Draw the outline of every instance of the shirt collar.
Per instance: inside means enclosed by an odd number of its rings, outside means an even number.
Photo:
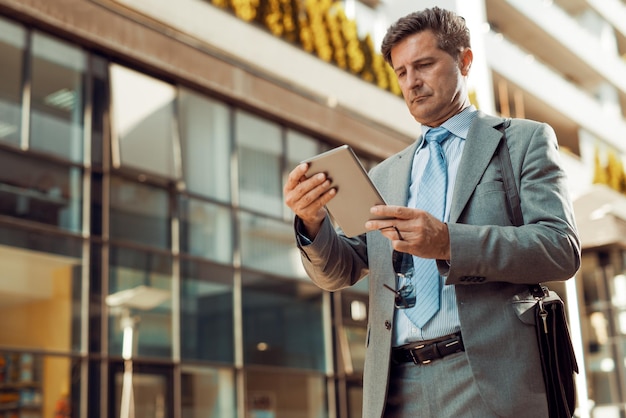
[[[441,126],[448,130],[454,135],[464,140],[466,139],[473,121],[477,114],[477,109],[472,105],[470,105],[457,114],[445,121]],[[425,125],[421,125],[422,137],[426,134],[426,132],[432,128]]]

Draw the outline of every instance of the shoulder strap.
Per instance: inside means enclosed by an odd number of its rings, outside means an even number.
[[[524,224],[523,217],[521,209],[519,193],[515,183],[514,174],[511,161],[507,143],[505,130],[510,124],[510,119],[506,119],[503,123],[497,126],[497,129],[501,131],[503,135],[498,147],[496,154],[500,162],[502,176],[508,203],[507,211],[509,211],[510,218],[515,226],[520,226]],[[548,289],[544,286],[540,284],[529,284],[528,287],[531,294],[538,300],[542,299],[547,296]]]
[[[508,209],[510,218],[515,226],[520,226],[524,224],[519,195],[515,182],[514,174],[506,139],[506,134],[505,130],[510,124],[510,119],[507,119],[496,127],[501,131],[503,135],[499,144],[496,154],[499,160],[506,194],[508,203]]]

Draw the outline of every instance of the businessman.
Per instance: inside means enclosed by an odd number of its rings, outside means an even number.
[[[370,418],[508,417],[533,418],[549,416],[534,328],[518,319],[509,301],[527,288],[527,284],[573,278],[580,264],[580,246],[554,131],[547,124],[521,119],[506,120],[477,111],[468,101],[467,80],[473,59],[469,33],[463,18],[449,11],[435,7],[407,15],[391,25],[382,43],[382,53],[396,75],[409,111],[421,127],[421,134],[412,145],[376,166],[370,174],[389,205],[372,207],[371,213],[392,219],[367,221],[367,233],[350,239],[333,227],[324,206],[337,194],[323,173],[305,178],[306,164],[299,165],[290,173],[284,189],[285,201],[295,214],[296,238],[306,272],[319,287],[331,291],[343,289],[369,275],[369,313],[364,381],[363,417]],[[519,191],[524,226],[513,226],[496,151],[500,141],[506,141]]]

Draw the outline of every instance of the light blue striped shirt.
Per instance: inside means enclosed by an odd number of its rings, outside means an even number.
[[[460,330],[460,325],[456,301],[454,286],[445,284],[445,278],[442,277],[442,290],[440,311],[422,328],[415,326],[406,315],[404,309],[395,309],[394,346],[399,346],[411,342],[437,338]],[[450,207],[457,173],[465,142],[472,122],[477,113],[476,107],[470,106],[440,125],[453,134],[441,144],[446,157],[448,174],[448,184],[446,194],[445,221],[449,221]],[[429,150],[424,141],[424,134],[431,128],[422,124],[422,139],[414,156],[411,177],[411,182],[407,207],[415,207],[417,193],[420,179],[429,159]],[[417,276],[415,280],[421,280]]]

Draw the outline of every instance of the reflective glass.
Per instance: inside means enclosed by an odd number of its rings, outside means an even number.
[[[230,201],[231,178],[230,174],[231,164],[231,121],[229,108],[223,104],[183,89],[179,96],[179,118],[184,177],[187,189],[191,192],[213,198],[225,202]]]
[[[20,143],[22,99],[23,55],[25,46],[26,32],[23,28],[12,23],[0,17],[0,55],[2,62],[0,66],[0,141],[5,141],[17,145]]]
[[[239,160],[239,188],[241,205],[248,208],[275,216],[280,216],[283,210],[282,193],[281,166],[282,144],[280,126],[239,110],[235,115],[235,128]]]
[[[247,395],[246,416],[255,417],[267,417],[284,418],[305,417],[324,418],[328,417],[327,394],[324,376],[293,373],[281,373],[261,371],[248,371],[245,376]]]
[[[109,311],[109,352],[113,355],[121,355],[125,343],[133,349],[131,355],[145,356],[172,357],[172,312],[171,308],[172,288],[172,261],[171,256],[112,246],[110,253],[109,293],[105,301]]]
[[[299,369],[325,370],[324,349],[324,338],[322,320],[322,291],[312,284],[298,281],[278,280],[244,272],[242,294],[244,357],[244,363],[281,366]]]
[[[175,157],[178,153],[177,137],[174,125],[174,108],[176,92],[174,86],[140,73],[118,65],[110,64],[110,71],[112,114],[112,125],[115,165],[157,174],[169,178],[179,178]]]
[[[182,418],[237,418],[237,412],[235,394],[235,381],[233,369],[195,368],[191,368],[183,367],[181,378],[182,394],[181,402],[182,410]]]
[[[0,227],[0,309],[0,346],[26,348],[64,352],[80,350],[81,296],[81,257],[80,240],[4,227]]]
[[[85,73],[87,56],[80,49],[42,34],[35,32],[32,39],[31,121],[30,146],[35,149],[64,157],[76,162],[83,161],[83,110]]]
[[[111,177],[110,200],[110,235],[112,239],[126,240],[141,244],[162,248],[170,248],[170,227],[169,199],[167,190],[140,183],[131,182],[117,177]]]
[[[233,314],[233,271],[231,267],[225,267],[212,264],[183,259],[181,259],[181,316],[181,352],[183,360],[202,360],[232,363],[234,359]]]
[[[131,367],[117,363],[111,364],[109,381],[114,385],[109,393],[109,403],[110,417],[157,418],[168,418],[173,417],[173,380],[171,367],[146,364],[134,362]],[[127,415],[122,412],[122,407],[133,412]],[[124,377],[125,373],[133,378],[126,380],[126,386]],[[130,397],[122,397],[123,393],[130,394]]]
[[[231,263],[233,254],[233,230],[232,213],[230,208],[190,198],[180,197],[180,216],[181,220],[180,227],[180,244],[182,252],[201,257],[225,263]]]
[[[64,418],[74,416],[72,411],[79,411],[81,402],[80,397],[80,365],[77,361],[70,358],[57,356],[47,356],[25,352],[0,351],[0,412],[3,417],[19,417],[23,418],[54,417]]]
[[[296,277],[309,281],[300,261],[300,253],[295,244],[295,238],[292,224],[247,213],[241,212],[239,218],[240,241],[242,264],[252,269],[265,271],[285,276]]]
[[[0,150],[0,214],[60,227],[64,229],[76,232],[81,230],[82,204],[82,173],[79,168],[65,166],[42,160],[27,157],[21,154]]]

